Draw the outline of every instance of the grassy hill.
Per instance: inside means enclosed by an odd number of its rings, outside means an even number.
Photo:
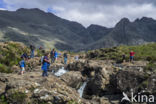
[[[122,55],[125,54],[126,56],[127,62],[129,58],[129,53],[130,51],[134,51],[135,53],[135,60],[143,60],[152,61],[156,61],[156,43],[151,43],[149,44],[142,45],[132,46],[124,46],[124,45],[122,46],[110,48],[103,48],[91,51],[90,50],[87,54],[87,57],[91,59],[105,59],[120,60],[122,59]]]

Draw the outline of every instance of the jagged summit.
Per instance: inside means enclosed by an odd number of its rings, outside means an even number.
[[[115,26],[114,28],[108,28],[106,27],[93,24],[86,28],[82,25],[81,24],[76,22],[63,19],[51,13],[47,13],[37,8],[30,9],[22,8],[15,11],[10,12],[6,11],[0,11],[0,41],[9,41],[9,40],[22,42],[28,45],[33,44],[37,46],[38,47],[42,46],[46,48],[53,47],[54,47],[60,50],[71,50],[78,51],[92,49],[108,47],[117,46],[122,44],[127,45],[132,45],[141,44],[149,42],[156,42],[156,22],[153,18],[144,17],[140,19],[135,20],[134,22],[130,22],[129,18],[124,18],[119,21]]]

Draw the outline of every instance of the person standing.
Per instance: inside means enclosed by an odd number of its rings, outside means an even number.
[[[126,56],[124,52],[122,55],[122,63],[125,63],[126,61]]]
[[[134,58],[135,52],[131,51],[130,54],[130,62],[133,62]]]
[[[52,63],[56,62],[55,61],[55,49],[53,49],[50,54],[51,62]]]
[[[35,46],[31,45],[30,46],[31,54],[30,58],[34,58]]]
[[[42,75],[43,77],[48,76],[48,73],[47,72],[49,68],[50,64],[49,59],[48,60],[49,53],[46,53],[43,59],[42,67],[41,68],[43,71]]]
[[[55,61],[57,61],[58,55],[57,51],[55,51],[54,54]]]
[[[20,74],[23,75],[25,70],[25,65],[26,67],[24,58],[25,57],[21,56],[21,61],[19,63],[21,70],[20,69]]]
[[[76,62],[77,61],[79,60],[79,56],[77,54],[75,57]]]
[[[24,57],[27,61],[29,58],[26,52],[24,52],[24,55],[23,53],[21,57]]]
[[[64,53],[64,64],[67,64],[67,60],[68,58],[67,53]]]

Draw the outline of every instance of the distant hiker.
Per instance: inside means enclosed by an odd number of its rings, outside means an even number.
[[[55,61],[57,61],[58,55],[57,51],[55,51],[54,54]]]
[[[124,54],[122,54],[122,62],[124,63],[126,60],[126,55]]]
[[[42,67],[43,72],[42,74],[43,78],[44,76],[48,76],[47,72],[49,68],[50,64],[49,59],[48,60],[49,53],[46,53],[43,59],[43,63],[41,69]]]
[[[30,58],[34,58],[35,46],[31,45],[30,44],[31,54]]]
[[[130,61],[131,63],[134,59],[135,52],[131,51],[130,54]]]
[[[27,61],[29,58],[26,52],[24,54],[23,53],[21,57],[24,57]]]
[[[64,55],[64,64],[67,64],[67,60],[68,58],[67,53],[64,53],[63,57]]]
[[[76,62],[77,61],[79,60],[79,56],[77,54],[75,57]]]
[[[41,46],[40,45],[39,50],[43,50],[43,47]]]
[[[19,63],[21,70],[20,69],[20,74],[23,75],[25,70],[25,65],[26,67],[24,58],[25,57],[21,56],[21,61]]]
[[[54,63],[55,61],[55,49],[53,49],[50,53],[51,63]]]

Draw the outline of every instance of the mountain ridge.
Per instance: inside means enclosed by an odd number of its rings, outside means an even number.
[[[47,13],[37,8],[29,9],[22,8],[15,11],[7,11],[1,10],[0,13],[0,41],[15,41],[22,42],[28,45],[33,44],[37,47],[44,46],[42,47],[49,48],[54,48],[54,47],[60,50],[66,50],[77,51],[95,49],[100,48],[111,47],[121,45],[134,45],[143,44],[149,42],[156,42],[156,20],[147,17],[143,17],[140,19],[135,19],[137,20],[131,22],[128,18],[124,18],[119,21],[113,28],[109,28],[102,26],[94,24],[89,25],[91,26],[85,27],[79,23],[74,21],[70,21],[59,17],[51,13]]]

